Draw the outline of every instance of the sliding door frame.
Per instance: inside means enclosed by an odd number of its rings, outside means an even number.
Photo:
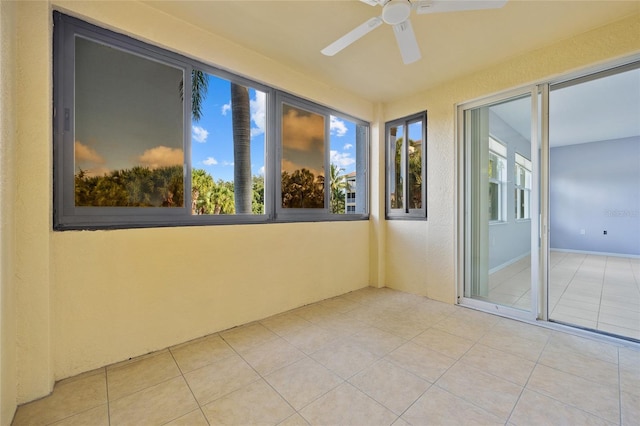
[[[536,219],[539,210],[540,186],[536,177],[540,174],[538,144],[539,136],[539,85],[530,85],[499,93],[485,98],[460,104],[456,106],[458,172],[457,176],[458,200],[458,260],[457,264],[458,286],[457,300],[459,304],[505,316],[529,320],[535,320],[539,315],[539,302],[541,291],[538,244],[540,232],[540,223]],[[472,261],[466,252],[466,247],[471,247],[472,241],[470,206],[471,194],[467,189],[472,187],[472,176],[468,173],[471,169],[471,157],[468,153],[469,134],[465,133],[465,128],[469,128],[469,120],[464,111],[522,97],[529,97],[531,104],[531,136],[532,186],[530,198],[531,222],[531,305],[528,311],[487,301],[482,301],[465,296],[465,282],[469,283],[471,279]]]
[[[606,61],[558,76],[454,105],[455,120],[456,156],[457,173],[455,174],[457,191],[456,204],[457,219],[456,234],[456,276],[457,304],[503,316],[534,322],[549,328],[567,331],[581,335],[594,336],[593,332],[554,322],[549,320],[549,219],[549,163],[550,159],[549,142],[549,98],[551,89],[586,81],[625,70],[638,67],[640,62],[640,52],[632,55]],[[468,279],[471,262],[466,252],[471,243],[469,212],[470,195],[465,192],[470,186],[471,161],[467,152],[467,135],[465,135],[465,111],[531,93],[532,126],[531,147],[533,168],[532,173],[531,211],[532,227],[531,233],[532,279],[532,304],[530,313],[509,307],[465,297],[465,283]],[[600,334],[601,339],[619,342],[621,338]],[[539,250],[534,250],[536,245],[535,241],[539,241]],[[533,219],[538,215],[538,220]]]

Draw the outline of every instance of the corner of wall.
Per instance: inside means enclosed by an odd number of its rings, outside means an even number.
[[[51,181],[51,148],[52,132],[51,125],[52,105],[39,99],[52,99],[52,72],[42,72],[52,68],[52,16],[49,1],[35,2],[16,2],[14,6],[13,33],[15,51],[12,60],[15,76],[10,84],[15,96],[12,102],[14,132],[9,143],[12,151],[13,175],[5,185],[11,193],[10,206],[3,206],[4,210],[10,209],[13,219],[11,249],[13,271],[5,284],[11,292],[15,292],[14,310],[15,322],[15,333],[16,403],[21,404],[48,395],[53,388],[51,328],[51,249],[50,245],[52,208]]]
[[[371,124],[370,159],[370,226],[369,249],[370,279],[369,285],[378,288],[385,286],[385,248],[386,244],[385,233],[385,160],[384,106],[379,103],[374,106],[374,118]]]
[[[17,402],[16,318],[15,303],[16,288],[13,270],[14,232],[13,199],[14,199],[13,182],[15,182],[14,153],[16,125],[15,120],[15,64],[17,37],[15,25],[16,11],[16,4],[12,2],[0,1],[0,179],[3,183],[0,187],[0,424],[10,424],[16,410]]]

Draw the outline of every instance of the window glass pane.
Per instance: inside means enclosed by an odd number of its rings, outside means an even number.
[[[264,202],[265,142],[266,93],[252,88],[232,83],[225,79],[197,70],[192,74],[193,88],[193,98],[191,140],[192,188],[192,214],[265,214]]]
[[[408,177],[409,181],[408,194],[409,209],[420,209],[422,206],[422,143],[423,145],[422,136],[423,132],[422,127],[422,122],[410,123],[408,127],[409,147],[409,173]]]
[[[334,214],[357,213],[365,213],[366,197],[366,181],[364,173],[366,167],[365,146],[367,139],[367,127],[350,120],[332,115],[330,119],[330,213]]]
[[[289,105],[283,103],[282,110],[282,143],[281,176],[282,208],[325,208],[324,182],[325,178],[324,172],[325,144],[325,116]]]
[[[499,195],[499,184],[494,182],[490,182],[489,185],[489,220],[496,221],[500,219],[499,212],[500,212]]]
[[[180,90],[183,72],[179,69],[76,36],[75,41],[75,131],[74,154],[75,206],[132,207],[184,207],[184,190],[183,105]]]
[[[392,209],[400,209],[404,208],[403,195],[404,191],[403,186],[403,177],[405,174],[404,150],[402,148],[404,137],[404,125],[399,125],[390,128],[389,138],[391,158],[390,183],[390,201]]]

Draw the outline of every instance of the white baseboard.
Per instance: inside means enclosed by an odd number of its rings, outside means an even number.
[[[632,258],[636,258],[640,259],[640,255],[628,254],[614,253],[602,252],[588,251],[580,250],[566,249],[554,248],[550,248],[550,251],[561,252],[591,255],[606,256],[613,257]]]

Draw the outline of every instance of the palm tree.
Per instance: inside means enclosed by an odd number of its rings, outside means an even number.
[[[234,184],[235,212],[240,213],[252,213],[252,202],[253,198],[250,151],[251,133],[251,121],[249,92],[247,87],[231,82],[231,95],[234,149]],[[195,68],[192,72],[192,116],[194,121],[199,121],[202,117],[202,108],[208,89],[208,74]],[[180,85],[180,95],[183,100],[183,81]]]
[[[191,75],[192,85],[192,119],[197,122],[202,118],[202,108],[208,89],[208,74],[202,71],[193,68]],[[184,83],[181,79],[179,86],[179,90],[181,99],[184,100]]]
[[[236,213],[252,213],[252,190],[251,161],[250,152],[251,133],[250,122],[250,104],[248,88],[231,82],[231,97],[233,124],[234,156],[234,185],[235,207]]]
[[[345,207],[345,190],[348,185],[344,176],[339,174],[345,170],[340,168],[335,164],[330,164],[330,203],[331,213],[337,214],[344,213]]]

